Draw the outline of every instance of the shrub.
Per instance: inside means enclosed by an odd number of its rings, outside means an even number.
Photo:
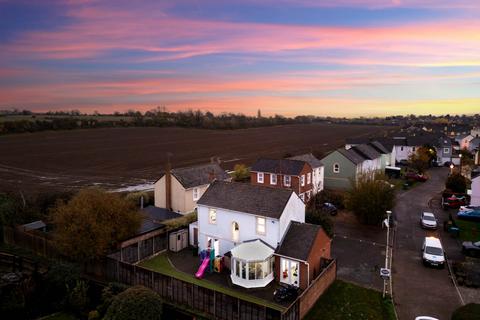
[[[87,309],[89,303],[88,290],[88,286],[86,282],[78,279],[73,289],[69,290],[68,297],[67,296],[68,307],[72,312],[78,315],[84,314]]]
[[[108,309],[104,320],[160,320],[162,313],[162,302],[160,296],[151,290],[141,286],[135,286],[124,291],[116,296]]]
[[[308,208],[306,212],[305,221],[308,223],[319,225],[321,225],[329,237],[333,237],[334,232],[333,223],[333,222],[329,214],[322,211],[322,210],[318,209],[308,210]]]
[[[453,192],[460,193],[465,193],[467,186],[467,182],[465,177],[459,173],[455,173],[450,175],[447,179],[446,184],[446,188],[452,190]]]
[[[472,303],[468,304],[460,307],[454,311],[452,315],[451,320],[480,320],[480,304]]]
[[[97,308],[98,312],[103,316],[106,312],[108,308],[111,304],[115,296],[129,288],[130,287],[126,285],[121,283],[111,282],[102,290],[102,294],[101,298],[102,302]]]
[[[234,181],[241,182],[247,181],[250,177],[250,170],[243,164],[236,164],[234,167],[234,171],[232,175]]]

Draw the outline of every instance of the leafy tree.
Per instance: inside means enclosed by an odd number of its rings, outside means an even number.
[[[470,303],[460,307],[454,311],[452,315],[451,320],[480,320],[480,304],[472,303]]]
[[[85,313],[87,309],[89,302],[88,289],[88,285],[85,281],[77,280],[76,284],[72,289],[68,288],[69,290],[67,298],[67,303],[70,310],[77,315],[81,315]]]
[[[135,192],[127,194],[125,198],[129,201],[131,201],[135,206],[139,207],[141,202],[141,198],[143,197],[143,204],[145,205],[149,203],[150,199],[149,194],[146,192]]]
[[[330,215],[319,208],[307,208],[305,217],[305,221],[308,223],[319,225],[324,229],[328,236],[333,237],[334,231],[334,227],[332,219]]]
[[[61,253],[78,261],[84,261],[104,255],[120,241],[134,234],[138,229],[141,223],[142,217],[133,203],[114,193],[108,193],[100,189],[83,189],[68,202],[60,201],[51,213],[54,230],[53,235],[56,246]]]
[[[383,219],[387,210],[390,210],[394,207],[395,195],[394,189],[390,185],[382,176],[375,174],[374,177],[365,176],[361,176],[356,184],[351,190],[347,192],[345,202],[346,208],[354,212],[360,219],[363,223],[372,225],[379,224]]]
[[[162,313],[162,301],[159,295],[149,289],[142,286],[135,286],[124,291],[116,296],[108,309],[104,320],[160,320]]]
[[[421,147],[417,149],[416,153],[411,154],[409,157],[409,163],[411,167],[417,171],[417,172],[422,173],[428,168],[432,160],[431,155],[432,157],[432,154],[429,147]]]
[[[234,167],[233,177],[234,181],[239,181],[237,182],[249,180],[248,179],[250,178],[250,170],[243,164],[236,164]]]
[[[465,193],[467,186],[467,181],[465,177],[459,173],[452,173],[447,179],[446,184],[446,188],[454,192],[459,193]]]

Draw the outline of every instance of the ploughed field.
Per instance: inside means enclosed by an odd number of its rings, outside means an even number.
[[[251,164],[258,157],[281,157],[288,153],[294,155],[312,151],[318,155],[341,146],[347,137],[366,137],[373,134],[377,135],[393,128],[361,125],[302,124],[293,125],[235,130],[214,130],[179,128],[153,128],[147,127],[92,129],[65,131],[54,131],[0,136],[0,191],[39,191],[51,189],[65,189],[96,185],[109,189],[154,182],[163,170],[169,153],[173,168],[208,162],[213,157],[219,157],[225,169],[231,169],[237,163]]]

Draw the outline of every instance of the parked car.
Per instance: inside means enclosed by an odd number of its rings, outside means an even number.
[[[404,175],[405,179],[407,180],[411,180],[415,181],[424,182],[428,180],[428,179],[424,174],[420,174],[415,172],[406,172]]]
[[[416,320],[440,320],[438,319],[433,317],[427,316],[419,316],[414,319]]]
[[[453,195],[444,200],[443,205],[444,208],[458,208],[467,204],[467,198],[464,196],[459,196]]]
[[[465,210],[463,211],[459,211],[457,214],[457,218],[461,220],[471,221],[476,222],[480,222],[480,210]]]
[[[464,206],[460,206],[459,211],[475,210],[480,210],[480,206],[476,206],[466,205]]]
[[[422,258],[424,265],[428,266],[444,268],[445,264],[445,259],[444,252],[443,248],[439,239],[434,237],[426,237],[423,243],[422,248]]]
[[[338,211],[337,207],[333,204],[328,202],[326,202],[322,204],[322,210],[327,213],[328,213],[333,216],[337,214],[338,212]]]
[[[475,242],[467,241],[462,243],[462,252],[466,254],[467,255],[475,257],[480,257],[480,241]]]
[[[287,285],[289,286],[283,286],[278,289],[274,291],[274,300],[277,302],[288,301],[292,301],[296,299],[298,295],[298,288],[292,285]]]
[[[421,214],[420,223],[422,228],[429,229],[433,229],[431,230],[437,229],[438,226],[437,221],[433,213],[428,212],[424,212]]]

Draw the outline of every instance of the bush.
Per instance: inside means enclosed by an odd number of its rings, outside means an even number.
[[[124,291],[116,296],[108,309],[104,320],[160,320],[162,313],[162,302],[160,296],[151,290],[141,286],[135,286]]]
[[[465,193],[467,186],[467,181],[465,177],[459,173],[455,173],[450,175],[447,179],[446,184],[446,188],[452,190],[453,192],[460,193]]]
[[[83,315],[87,309],[89,303],[88,290],[88,286],[85,281],[77,280],[75,286],[69,291],[67,299],[68,308],[74,313],[78,315]]]
[[[320,208],[323,203],[328,202],[333,204],[339,209],[343,209],[344,207],[345,196],[344,192],[338,191],[326,190],[322,190],[322,191],[316,194],[310,201],[308,205],[313,205],[318,208]]]
[[[451,320],[480,320],[480,304],[472,303],[468,304],[460,307],[454,311],[452,315]]]
[[[379,224],[385,217],[386,211],[392,209],[394,205],[395,197],[394,189],[380,176],[376,175],[374,178],[365,176],[360,177],[356,185],[347,193],[346,200],[346,207],[357,215],[363,223],[372,225]]]
[[[236,164],[234,167],[234,171],[232,175],[234,181],[241,182],[247,181],[250,177],[250,170],[243,164]]]
[[[334,229],[333,222],[329,214],[324,212],[323,211],[319,209],[309,210],[307,209],[305,217],[305,221],[308,223],[319,225],[324,229],[328,236],[332,238],[334,233]]]
[[[102,302],[97,308],[98,312],[102,317],[106,312],[108,308],[111,304],[115,296],[129,288],[130,287],[126,285],[121,283],[111,282],[113,283],[109,283],[102,291],[102,295],[101,298]]]

